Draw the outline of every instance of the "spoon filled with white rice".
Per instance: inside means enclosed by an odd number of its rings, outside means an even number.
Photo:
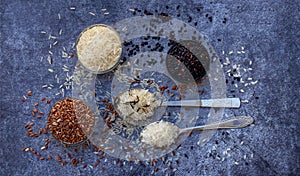
[[[180,134],[190,132],[194,130],[214,130],[219,129],[238,128],[242,128],[247,126],[253,123],[253,118],[249,116],[234,116],[224,120],[217,121],[213,123],[205,125],[181,129],[174,124],[170,122],[164,121],[155,122],[150,124],[144,128],[140,135],[141,141],[146,144],[156,148],[167,148],[171,146],[173,144],[175,144]]]

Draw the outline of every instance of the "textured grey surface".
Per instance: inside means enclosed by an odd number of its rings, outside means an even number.
[[[81,30],[94,23],[101,23],[110,24],[122,19],[143,14],[145,9],[155,14],[164,12],[183,21],[188,22],[191,16],[190,25],[194,26],[208,38],[223,62],[227,56],[231,59],[231,64],[239,64],[243,67],[249,68],[249,60],[253,61],[252,70],[247,76],[260,81],[255,85],[243,88],[246,93],[241,93],[231,82],[231,78],[226,77],[229,81],[228,86],[228,97],[237,96],[250,101],[237,110],[226,110],[225,116],[238,115],[249,115],[254,117],[256,125],[240,130],[219,131],[206,145],[201,147],[196,145],[197,135],[191,136],[176,152],[175,156],[168,155],[167,158],[179,158],[179,163],[173,161],[172,165],[177,171],[168,169],[165,172],[171,175],[295,175],[299,174],[299,96],[300,57],[299,48],[300,5],[298,1],[268,1],[264,0],[246,1],[182,1],[172,0],[158,3],[154,1],[148,1],[130,2],[113,0],[109,1],[26,1],[20,0],[14,1],[2,0],[0,7],[0,43],[1,90],[0,133],[0,175],[100,175],[149,175],[155,167],[160,168],[155,174],[163,176],[164,168],[168,168],[168,164],[159,160],[156,167],[142,164],[127,163],[123,168],[113,163],[114,159],[109,157],[105,163],[103,158],[97,168],[90,168],[74,167],[69,164],[63,167],[55,161],[41,161],[31,153],[21,151],[21,147],[34,147],[38,151],[46,137],[30,138],[26,136],[24,125],[34,119],[30,116],[33,103],[38,101],[42,96],[53,100],[52,103],[62,98],[54,95],[58,90],[58,84],[54,84],[54,89],[41,89],[42,84],[49,84],[55,82],[54,75],[46,70],[52,67],[62,80],[66,77],[61,68],[64,64],[74,66],[75,58],[66,59],[61,57],[62,47],[66,47],[69,52],[73,52],[71,47]],[[48,38],[49,33],[57,36],[58,44],[52,48],[54,64],[50,66],[46,60],[49,48],[49,44],[55,41]],[[97,157],[92,153],[92,149],[88,148],[76,155],[84,157],[86,163],[94,163]],[[43,155],[69,152],[60,145],[54,142]],[[240,50],[241,47],[245,47],[245,55],[231,54],[222,54],[222,51]],[[33,92],[33,96],[24,103],[20,101],[29,89]],[[35,130],[45,125],[45,118],[36,121]],[[39,109],[49,113],[50,105],[40,105]],[[142,11],[135,14],[127,9],[136,8]],[[108,10],[109,15],[104,15],[103,8]],[[63,29],[61,37],[58,35],[59,29]],[[70,6],[75,6],[77,10],[70,10]],[[97,16],[92,16],[88,12],[94,12]],[[102,166],[106,167],[105,172],[101,171]],[[47,31],[47,34],[41,34],[40,31]],[[58,21],[58,13],[62,15]],[[44,61],[39,60],[43,55]],[[71,92],[66,92],[69,97]]]

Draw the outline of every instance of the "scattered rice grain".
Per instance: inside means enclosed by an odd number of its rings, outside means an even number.
[[[258,80],[251,82],[252,85],[254,85],[258,83]]]
[[[96,16],[96,14],[92,12],[89,12],[90,15],[95,16]]]
[[[50,57],[52,56],[48,56],[47,60],[49,64],[52,64],[53,62],[52,58]]]

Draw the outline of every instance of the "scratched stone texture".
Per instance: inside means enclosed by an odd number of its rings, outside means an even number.
[[[0,5],[0,97],[0,175],[136,175],[210,175],[299,175],[299,137],[300,56],[299,30],[300,22],[300,0],[255,0],[251,1],[235,0],[224,0],[184,1],[178,0],[156,1],[152,0],[135,2],[122,0],[96,1],[92,0],[72,1],[61,1],[57,0],[49,1],[1,0]],[[38,108],[48,114],[52,104],[63,97],[54,95],[59,91],[59,84],[55,83],[54,73],[63,81],[67,74],[61,70],[63,65],[69,65],[71,73],[76,61],[75,57],[67,59],[61,57],[61,52],[65,46],[67,54],[73,52],[72,45],[81,31],[88,26],[95,23],[111,24],[123,19],[144,14],[145,10],[154,14],[164,13],[190,24],[207,37],[222,62],[226,61],[227,56],[230,60],[230,65],[224,66],[224,73],[235,64],[252,70],[244,74],[244,79],[251,78],[258,83],[254,85],[246,86],[235,81],[225,73],[227,81],[227,97],[239,97],[250,102],[243,103],[240,109],[226,109],[224,117],[235,115],[251,115],[255,120],[255,125],[243,129],[218,131],[210,141],[202,147],[197,145],[198,134],[189,137],[175,152],[175,156],[168,154],[164,163],[160,158],[156,166],[151,166],[145,163],[139,164],[126,162],[125,166],[121,167],[114,163],[115,158],[107,156],[107,161],[101,160],[98,167],[93,168],[93,164],[97,158],[90,147],[75,155],[84,157],[86,163],[92,163],[86,168],[82,168],[83,163],[75,168],[69,164],[63,167],[54,160],[39,161],[38,157],[29,152],[23,152],[21,147],[33,147],[44,155],[69,152],[57,143],[51,144],[46,152],[40,150],[46,137],[31,138],[26,136],[25,124],[35,120],[34,131],[45,125],[46,115],[40,120],[31,117],[32,104],[39,101],[42,96],[53,100],[49,106],[42,103]],[[34,93],[24,104],[21,97],[27,94],[28,89]],[[53,54],[53,65],[48,64],[47,59],[50,50]],[[45,84],[54,84],[54,89],[41,88]],[[245,54],[237,54],[243,46]],[[49,33],[58,39],[48,39]],[[48,45],[59,42],[50,49]],[[65,96],[71,96],[71,92],[67,91]],[[54,69],[55,73],[49,72],[49,68]],[[171,162],[172,168],[168,167],[168,162]],[[101,167],[106,167],[105,171],[101,171]],[[58,35],[62,28],[62,36]],[[173,157],[173,162],[167,161]],[[135,12],[128,10],[135,8]],[[76,6],[75,10],[69,9]],[[40,32],[46,31],[47,35]],[[94,12],[96,16],[89,14]],[[234,54],[228,54],[232,50]],[[61,16],[60,21],[57,14]],[[157,166],[158,170],[154,172]]]

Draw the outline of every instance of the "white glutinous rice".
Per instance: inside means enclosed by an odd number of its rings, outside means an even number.
[[[164,121],[160,121],[158,122],[152,123],[147,126],[146,127],[140,134],[142,142],[151,146],[161,148],[168,147],[173,144],[175,143],[180,131],[180,129],[172,123]]]

